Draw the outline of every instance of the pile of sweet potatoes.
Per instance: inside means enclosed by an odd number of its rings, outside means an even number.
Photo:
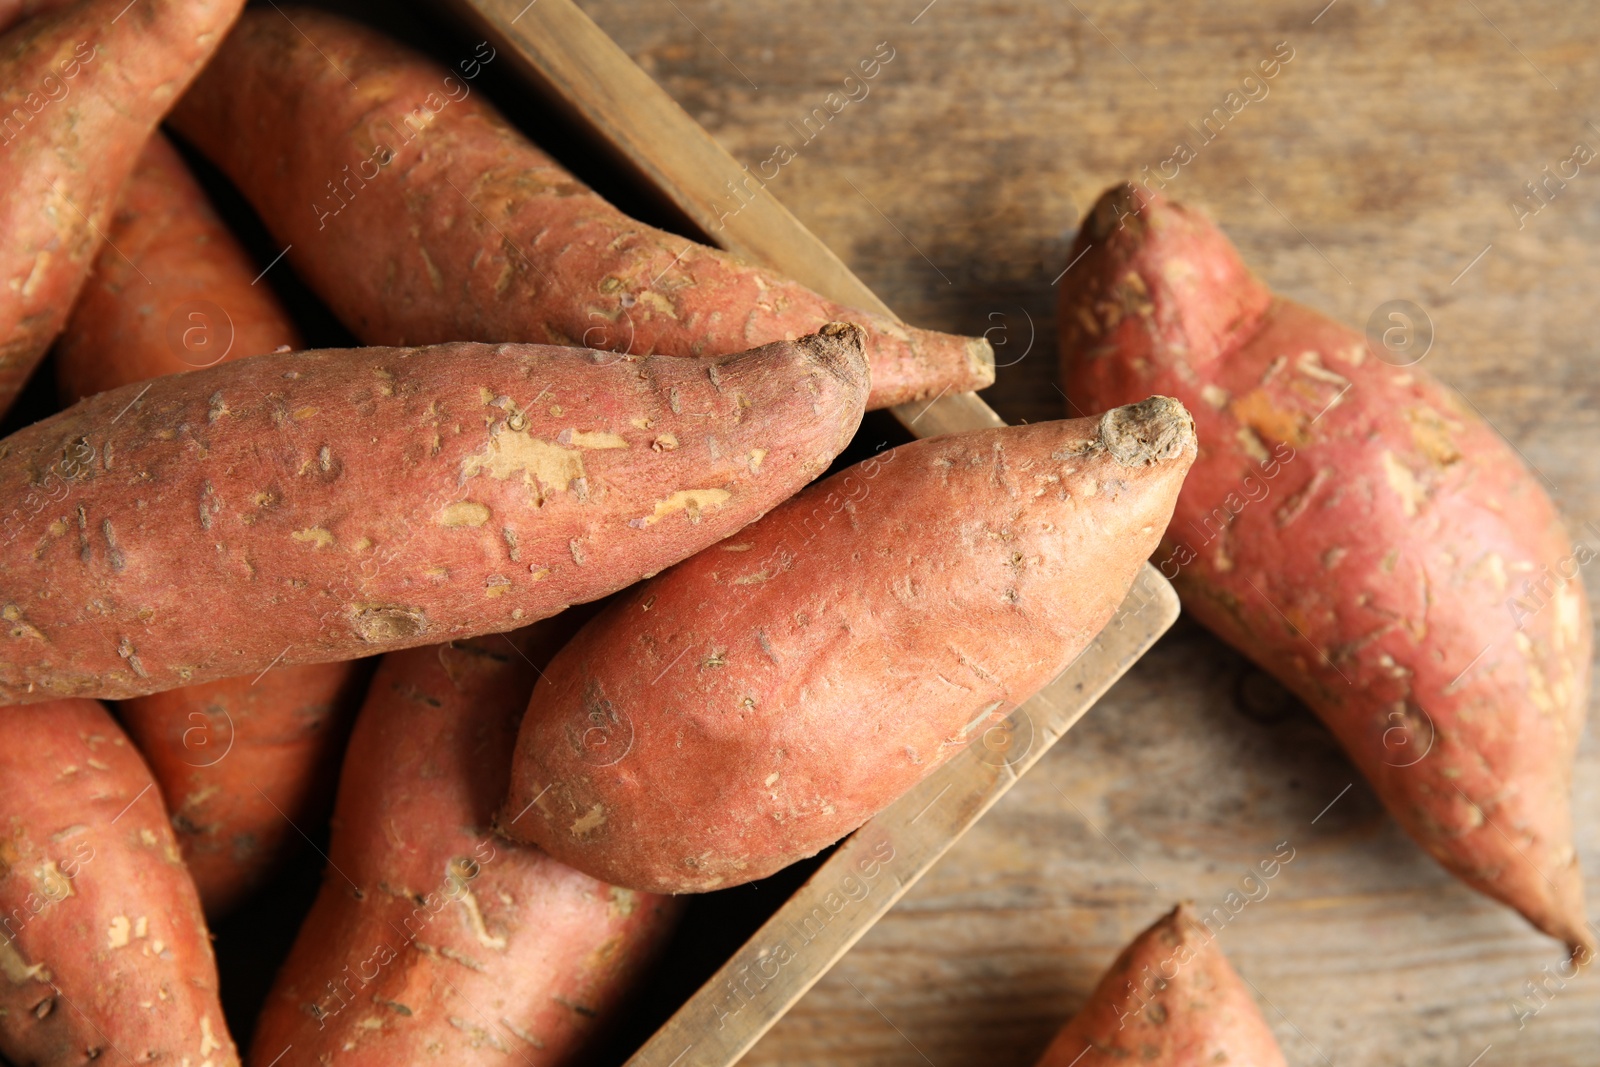
[[[452,71],[366,27],[323,12],[222,0],[0,0],[0,416],[48,352],[62,405],[0,440],[0,1054],[16,1064],[238,1063],[206,922],[287,896],[296,870],[320,865],[322,880],[251,1027],[250,1064],[571,1063],[593,1054],[671,940],[684,895],[757,881],[839,841],[938,769],[1066,669],[1116,613],[1147,559],[1161,564],[1196,617],[1279,677],[1325,719],[1404,827],[1447,867],[1581,953],[1593,945],[1571,833],[1571,762],[1586,707],[1591,622],[1580,582],[1568,582],[1511,634],[1490,618],[1509,581],[1572,555],[1554,507],[1507,448],[1438,384],[1370,357],[1359,335],[1270,294],[1202,215],[1121,187],[1086,219],[1062,295],[1063,378],[1080,418],[953,433],[888,449],[824,477],[855,437],[864,412],[992,384],[990,346],[838,304],[775,272],[629,218],[563,168],[469,87],[493,49]],[[1040,1062],[1056,1067],[1105,1062],[1283,1064],[1247,985],[1182,906],[1135,940]],[[192,170],[204,156],[250,205],[298,275],[363,347],[311,347],[268,274],[277,261],[243,241]],[[1282,468],[1286,494],[1271,507],[1236,507],[1240,483],[1267,462]],[[1427,760],[1395,760],[1394,733],[1428,740]]]

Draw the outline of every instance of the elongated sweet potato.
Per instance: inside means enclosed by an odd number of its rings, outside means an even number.
[[[837,840],[882,808],[1062,671],[1110,618],[1164,529],[1195,448],[1191,421],[1177,402],[1156,397],[1102,417],[962,433],[908,444],[815,485],[735,536],[617,598],[557,656],[537,686],[520,734],[507,813],[533,806],[507,832],[602,880],[645,891],[704,891],[762,877]]]
[[[168,141],[158,132],[150,138],[123,190],[103,245],[56,348],[57,379],[65,403],[128,383],[210,366],[228,359],[303,347],[297,330],[268,285],[252,283],[260,270],[212,209],[199,186]]]
[[[144,0],[133,6],[122,0],[86,0],[29,18],[0,39],[0,235],[0,415],[5,412],[60,329],[96,254],[119,190],[154,127],[208,57],[243,5],[243,0]]]
[[[994,356],[986,341],[918,330],[831,302],[783,277],[631,219],[596,195],[523,137],[477,95],[470,83],[494,52],[482,49],[451,72],[363,27],[316,10],[290,9],[293,27],[275,10],[247,12],[216,62],[174,113],[174,126],[219,165],[247,195],[308,282],[354,332],[370,344],[415,344],[461,340],[553,343],[680,356],[715,356],[813,332],[829,320],[863,323],[872,375],[871,408],[992,385]]]
[[[176,846],[158,790],[140,756],[101,704],[87,700],[0,708],[0,930],[0,1053],[15,1064],[54,1067],[90,1062],[230,1065],[239,1062],[218,1001],[216,967],[197,895]]]
[[[1160,1067],[1284,1067],[1285,1060],[1251,995],[1216,944],[1212,932],[1196,921],[1188,905],[1180,905],[1139,935],[1124,950],[1098,984],[1083,1009],[1060,1031],[1036,1067],[1112,1067],[1135,1062]]]
[[[1082,410],[1099,410],[1158,389],[1180,396],[1194,413],[1203,448],[1167,533],[1161,565],[1175,579],[1187,611],[1291,688],[1323,718],[1402,826],[1452,872],[1573,947],[1590,944],[1569,808],[1572,765],[1586,710],[1592,622],[1577,567],[1593,554],[1575,550],[1537,479],[1482,419],[1418,366],[1396,367],[1354,331],[1269,292],[1214,225],[1198,213],[1123,186],[1104,195],[1079,233],[1078,252],[1093,244],[1062,287],[1063,369],[1068,394]]]
[[[116,713],[147,759],[164,795],[183,853],[208,915],[223,914],[271,874],[286,850],[299,846],[297,827],[319,824],[331,802],[340,746],[360,697],[362,669],[356,661],[280,668],[261,676],[219,680],[122,702]],[[122,385],[299,344],[298,333],[269,288],[252,284],[258,269],[215,214],[172,146],[158,133],[153,135],[128,181],[101,253],[56,347],[56,363],[62,392],[68,401]]]
[[[344,762],[325,882],[260,1016],[249,1062],[265,1067],[292,1046],[285,1064],[335,1062],[360,1067],[421,1063],[554,1065],[571,1061],[612,1011],[664,940],[678,909],[674,901],[601,884],[528,847],[508,842],[493,832],[494,808],[504,796],[517,729],[540,665],[570,633],[573,623],[559,617],[510,633],[386,655],[360,715]]]
[[[693,361],[541,346],[456,344],[417,349],[328,350],[259,356],[102,393],[0,442],[0,500],[23,501],[31,486],[61,489],[10,531],[0,522],[0,701],[25,702],[63,695],[133,696],[282,665],[343,659],[514,627],[614,591],[738,530],[815,477],[846,444],[860,419],[868,378],[856,326],[834,323],[819,334],[726,357]]]

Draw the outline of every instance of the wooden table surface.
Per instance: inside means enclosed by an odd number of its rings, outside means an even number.
[[[1600,366],[1594,358],[1592,294],[1600,283],[1600,155],[1562,186],[1552,179],[1537,213],[1523,186],[1565,166],[1579,143],[1600,150],[1600,22],[1584,4],[1490,0],[1243,2],[862,0],[584,0],[584,9],[739,159],[757,170],[783,144],[794,154],[768,186],[903,316],[919,325],[991,336],[1004,365],[987,397],[1009,422],[1058,417],[1053,288],[1082,212],[1108,183],[1159,166],[1182,140],[1197,152],[1168,191],[1211,212],[1277,290],[1359,325],[1388,300],[1413,300],[1434,333],[1425,366],[1466,395],[1546,480],[1573,525],[1600,520]],[[1513,915],[1455,883],[1400,833],[1318,723],[1208,633],[1184,621],[751,1053],[749,1064],[1029,1065],[1127,939],[1182,897],[1210,910],[1283,841],[1295,859],[1227,925],[1220,941],[1257,996],[1291,1064],[1487,1067],[1597,1063],[1600,1040],[1600,979],[1549,980],[1562,954]],[[1600,908],[1600,744],[1590,729],[1580,757],[1575,806],[1590,898]],[[1293,57],[1207,144],[1192,129],[1283,42]],[[805,118],[846,88],[857,96],[828,120]],[[877,56],[882,66],[870,83],[844,85],[859,61]],[[1528,1000],[1530,980],[1550,991]]]

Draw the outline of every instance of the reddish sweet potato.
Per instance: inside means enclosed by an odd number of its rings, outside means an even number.
[[[1517,456],[1470,408],[1418,366],[1395,367],[1356,332],[1273,294],[1247,270],[1222,233],[1199,213],[1122,188],[1106,193],[1082,228],[1077,251],[1094,246],[1068,275],[1062,294],[1064,376],[1069,394],[1083,411],[1099,410],[1158,389],[1179,396],[1195,414],[1203,449],[1179,502],[1161,559],[1189,612],[1300,695],[1328,724],[1402,826],[1452,872],[1575,947],[1589,942],[1569,808],[1572,765],[1586,710],[1592,623],[1577,566],[1591,557],[1575,551],[1550,500]]]
[[[1163,1067],[1284,1067],[1285,1060],[1251,995],[1214,941],[1214,934],[1195,920],[1187,905],[1180,905],[1139,935],[1121,954],[1103,977],[1080,1012],[1060,1031],[1036,1067],[1120,1067],[1131,1062]]]
[[[1192,422],[1179,404],[1159,396],[1104,417],[962,433],[905,445],[810,488],[729,540],[620,596],[558,656],[540,680],[519,737],[507,813],[533,807],[507,830],[603,881],[649,891],[704,891],[759,878],[824,847],[855,828],[1058,674],[1108,621],[1158,540],[1194,454]]]
[[[60,329],[98,249],[118,192],[155,125],[208,57],[242,6],[244,0],[144,0],[133,6],[122,0],[86,0],[32,17],[0,38],[0,235],[0,415],[5,412]]]
[[[151,137],[124,188],[108,232],[109,244],[102,247],[56,349],[58,383],[65,403],[128,383],[210,366],[229,359],[302,346],[298,332],[268,285],[252,283],[260,270],[211,208],[203,192],[168,141],[159,132]]]
[[[98,1058],[105,1063],[238,1064],[218,999],[215,962],[195,889],[181,859],[158,791],[143,761],[101,704],[86,699],[0,708],[0,910],[0,1054],[18,1065],[79,1065]]]
[[[395,653],[384,658],[358,722],[346,757],[324,885],[261,1014],[249,1062],[265,1067],[293,1046],[287,1064],[334,1062],[360,1067],[437,1062],[454,1064],[569,1063],[612,1012],[666,936],[677,910],[674,901],[604,885],[534,850],[494,836],[494,807],[504,795],[515,736],[538,670],[573,625],[559,617],[512,633]]]
[[[536,342],[683,356],[715,356],[813,332],[829,320],[863,323],[872,376],[871,408],[988,386],[993,380],[993,356],[987,342],[915,329],[834,303],[785,278],[628,218],[528,142],[470,88],[491,50],[461,60],[459,76],[367,29],[322,12],[292,8],[293,27],[275,10],[247,12],[215,62],[175,111],[173,123],[242,188],[308,282],[352,330],[368,344],[414,344],[462,340]]]
[[[132,696],[282,665],[336,660],[511,628],[615,591],[736,531],[817,476],[846,444],[860,419],[868,375],[855,326],[834,323],[818,335],[714,359],[642,358],[544,346],[455,344],[418,349],[329,350],[260,356],[104,392],[0,442],[0,500],[23,501],[31,486],[58,486],[62,498],[0,533],[0,701],[27,702],[63,695]]]

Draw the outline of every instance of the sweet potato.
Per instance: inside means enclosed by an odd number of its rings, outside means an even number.
[[[266,1067],[292,1045],[287,1063],[337,1062],[355,1067],[421,1063],[484,1064],[570,1062],[613,1010],[669,932],[677,902],[602,884],[528,847],[507,842],[492,831],[495,808],[505,792],[516,731],[539,667],[570,632],[572,624],[559,617],[507,634],[394,653],[383,658],[345,757],[324,884],[260,1016],[249,1062]]]
[[[734,532],[810,481],[846,445],[859,421],[868,383],[857,327],[834,323],[819,334],[726,357],[693,361],[541,346],[456,344],[417,349],[328,350],[259,356],[104,392],[0,442],[0,500],[23,501],[32,484],[62,490],[9,531],[0,523],[0,701],[21,703],[69,694],[123,698],[284,665],[344,659],[515,627],[617,590]]]
[[[275,10],[248,11],[212,66],[174,112],[174,126],[222,168],[247,195],[306,280],[365,344],[415,344],[464,340],[550,343],[679,356],[716,356],[812,332],[830,320],[863,323],[873,376],[869,409],[987,386],[993,382],[993,354],[986,341],[922,331],[832,302],[777,274],[631,219],[600,198],[517,132],[472,90],[471,81],[495,55],[484,45],[453,73],[369,30],[320,11],[291,9],[294,27]]]
[[[0,235],[0,415],[5,412],[60,329],[98,249],[118,192],[154,127],[208,57],[241,8],[244,0],[144,0],[133,6],[123,0],[88,0],[36,15],[0,38]]]
[[[507,813],[527,812],[507,832],[604,881],[652,892],[698,892],[759,878],[823,848],[855,828],[1062,671],[1110,618],[1164,529],[1194,450],[1191,420],[1176,401],[1155,397],[1103,417],[961,433],[908,444],[818,483],[733,537],[618,597],[555,658],[536,689],[519,737]]]
[[[129,383],[210,366],[228,359],[303,347],[296,328],[268,285],[252,284],[260,269],[213,211],[205,195],[165,136],[153,134],[125,186],[108,230],[109,243],[103,246],[56,347],[57,378],[64,403]]]
[[[1085,222],[1061,296],[1064,381],[1077,408],[1092,412],[1159,389],[1184,399],[1194,413],[1203,449],[1177,507],[1160,562],[1177,584],[1186,610],[1297,693],[1328,725],[1401,825],[1449,870],[1573,947],[1590,944],[1569,807],[1572,765],[1586,709],[1592,623],[1577,566],[1593,556],[1575,550],[1538,480],[1482,419],[1419,366],[1393,366],[1388,351],[1310,309],[1271,295],[1216,227],[1196,211],[1124,187],[1107,192]]]
[[[225,679],[124,701],[116,712],[148,761],[166,799],[184,856],[208,915],[223,914],[268,877],[288,849],[299,847],[296,826],[319,824],[331,799],[339,749],[360,696],[361,666],[347,662],[279,668],[259,677]],[[216,215],[170,143],[158,133],[151,138],[126,185],[100,255],[56,347],[58,381],[67,402],[122,385],[273,350],[300,347],[297,331],[268,287],[251,284],[259,270]]]
[[[0,922],[0,1054],[18,1065],[79,1065],[103,1056],[106,1063],[185,1063],[221,1067],[239,1062],[218,1001],[215,963],[197,895],[178,851],[159,792],[138,753],[98,701],[73,699],[0,709]]]
[[[1111,1067],[1134,1062],[1163,1067],[1284,1067],[1285,1060],[1250,993],[1214,941],[1211,931],[1196,921],[1188,905],[1180,905],[1130,942],[1103,977],[1079,1013],[1060,1031],[1036,1067]]]
[[[187,686],[120,702],[116,713],[146,758],[166,800],[180,847],[208,916],[224,915],[262,884],[302,847],[298,828],[320,825],[325,819],[344,741],[367,674],[361,660],[275,668],[262,674]]]

